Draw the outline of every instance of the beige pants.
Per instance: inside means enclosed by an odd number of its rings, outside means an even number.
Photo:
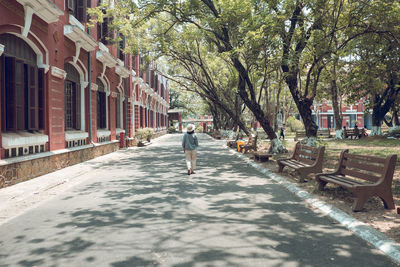
[[[185,156],[186,160],[187,168],[194,171],[196,167],[196,158],[197,160],[196,154],[196,150],[186,150],[185,152]]]

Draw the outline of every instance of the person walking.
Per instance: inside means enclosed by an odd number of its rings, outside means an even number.
[[[188,171],[188,175],[193,174],[196,167],[196,161],[197,159],[196,150],[198,146],[198,140],[196,135],[194,132],[195,127],[193,124],[189,124],[186,129],[187,130],[183,137],[182,141],[182,145],[184,153],[185,153],[186,163]]]
[[[285,140],[285,131],[284,133],[285,129],[285,124],[283,124],[280,130],[280,139],[283,138],[281,139]]]

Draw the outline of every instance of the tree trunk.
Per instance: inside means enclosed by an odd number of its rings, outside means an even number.
[[[297,73],[287,73],[285,80],[288,86],[299,112],[303,122],[305,129],[307,137],[317,137],[317,127],[316,123],[312,119],[312,114],[311,107],[313,103],[313,97],[306,97],[300,96],[300,93],[297,88]],[[282,66],[283,70],[288,70],[286,66]]]
[[[271,146],[273,150],[277,153],[286,153],[288,152],[281,142],[278,138],[267,116],[263,111],[261,107],[257,102],[255,96],[254,89],[247,71],[237,57],[231,57],[235,67],[239,74],[238,90],[240,96],[246,105],[251,111],[264,130],[268,137],[271,141]],[[246,88],[246,84],[250,93],[250,99]]]
[[[398,110],[394,108],[393,115],[393,119],[395,127],[395,128],[399,128],[400,126],[400,122],[398,114]]]
[[[334,113],[335,126],[336,134],[336,139],[343,139],[343,137],[342,132],[343,134],[342,124],[343,118],[339,103],[338,95],[337,78],[336,68],[337,64],[337,59],[335,59],[331,70],[331,74],[332,76],[330,86],[332,105]]]
[[[374,103],[372,117],[372,129],[370,135],[370,136],[383,135],[381,127],[384,117],[386,113],[387,112],[382,109],[382,106],[377,103]]]

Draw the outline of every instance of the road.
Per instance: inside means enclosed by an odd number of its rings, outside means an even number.
[[[93,163],[93,168],[80,183],[43,201],[39,205],[0,225],[0,266],[304,266],[396,266],[390,259],[329,218],[313,211],[297,197],[240,159],[233,156],[218,142],[205,135],[199,135],[198,169],[195,175],[188,176],[185,167],[184,156],[180,145],[182,134],[163,136],[148,147],[119,151],[102,162]]]

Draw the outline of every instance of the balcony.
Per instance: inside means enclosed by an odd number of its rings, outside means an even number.
[[[103,44],[100,41],[99,45],[99,49],[96,53],[96,59],[103,63],[103,70],[101,76],[102,77],[103,77],[106,69],[106,67],[113,68],[118,63],[116,59],[109,53],[109,49]]]
[[[121,88],[122,82],[123,80],[121,79],[125,78],[130,77],[128,76],[132,73],[124,66],[124,63],[119,59],[117,59],[118,64],[115,71],[120,77],[120,81],[117,87],[119,87],[123,90],[122,86]]]
[[[123,62],[119,59],[117,59],[118,64],[116,68],[116,72],[120,77],[125,78],[129,77],[130,73],[129,69],[128,69],[125,67]]]
[[[53,23],[58,21],[59,17],[64,14],[63,11],[58,8],[55,4],[48,0],[16,0],[24,7],[25,23],[24,27],[22,31],[22,35],[26,37],[28,35],[32,21],[33,14],[35,14],[44,21],[48,24]]]
[[[64,35],[68,38],[75,43],[76,49],[76,53],[74,59],[75,64],[76,62],[79,58],[80,50],[82,48],[88,52],[93,51],[95,50],[97,46],[97,42],[87,33],[86,34],[85,28],[74,16],[70,15],[69,18],[70,25],[64,25]]]

